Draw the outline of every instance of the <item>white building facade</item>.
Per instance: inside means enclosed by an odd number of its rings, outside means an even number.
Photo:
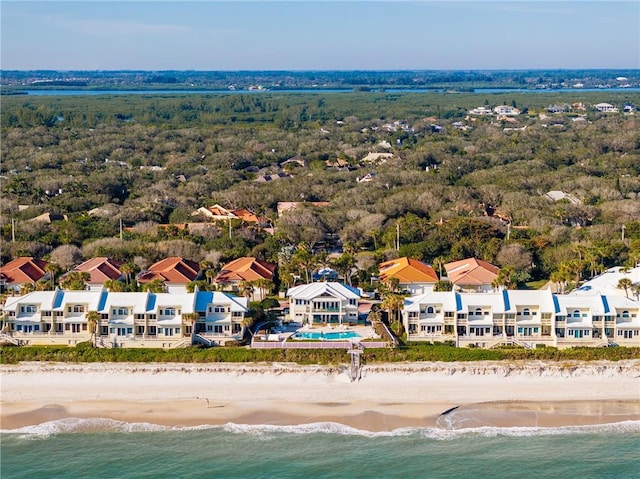
[[[319,282],[296,286],[289,289],[286,294],[290,301],[289,320],[309,325],[318,324],[355,324],[358,320],[358,302],[360,295],[358,290],[336,282]]]
[[[640,303],[621,296],[576,296],[552,294],[549,290],[523,291],[518,290],[506,290],[501,292],[481,294],[450,292],[433,292],[407,298],[402,313],[408,341],[424,341],[431,342],[454,341],[457,346],[493,347],[502,344],[517,344],[529,347],[541,345],[558,347],[618,345],[640,347]]]
[[[84,291],[56,291],[40,291],[8,298],[2,308],[2,332],[17,343],[27,345],[63,345],[74,346],[81,342],[93,340],[98,346],[111,347],[154,347],[167,348],[190,345],[193,341],[211,345],[240,340],[243,335],[244,320],[248,310],[246,298],[239,298],[222,292],[166,293],[132,292]],[[87,316],[91,311],[99,314],[94,336]]]

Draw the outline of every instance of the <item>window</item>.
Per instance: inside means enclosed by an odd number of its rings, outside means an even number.
[[[73,312],[76,313],[80,313],[85,312],[85,306],[83,305],[74,305],[73,308]]]
[[[165,308],[164,313],[165,316],[175,316],[176,312],[175,308]]]
[[[628,318],[630,317],[629,312],[630,311],[624,310],[622,313],[622,318]]]
[[[237,333],[241,332],[242,326],[240,324],[234,323],[233,326],[233,333]]]
[[[433,314],[434,312],[434,308],[430,306],[429,306],[426,311],[427,314]]]
[[[237,318],[242,317],[243,315],[243,313],[238,311],[236,311],[232,313],[232,317]]]
[[[522,313],[524,316],[528,316],[530,315],[530,311],[529,308],[524,308],[522,312]]]
[[[476,308],[475,313],[476,316],[482,316],[483,314],[482,309],[480,308]]]
[[[27,305],[22,308],[21,307],[22,312],[31,313],[36,313],[37,311],[37,306],[35,305]]]
[[[578,310],[574,310],[573,315],[574,318],[580,318],[581,314],[580,316],[580,311]]]
[[[223,332],[222,327],[222,325],[215,325],[214,328],[214,332],[217,333],[221,333]]]
[[[112,311],[112,315],[117,316],[128,316],[129,312],[128,308],[124,308],[120,307],[118,308],[113,308]]]
[[[226,307],[224,306],[214,306],[213,311],[215,313],[222,313],[226,312]]]

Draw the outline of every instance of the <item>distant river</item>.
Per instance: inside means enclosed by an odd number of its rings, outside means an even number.
[[[111,95],[183,95],[187,94],[208,95],[249,94],[278,93],[294,93],[298,94],[305,93],[311,94],[330,93],[345,93],[358,92],[353,89],[347,88],[338,88],[334,89],[299,89],[277,90],[214,90],[192,89],[162,90],[87,90],[27,89],[18,91],[26,96],[50,96]],[[498,88],[474,88],[473,93],[495,94],[500,93],[566,93],[589,92],[640,92],[640,87],[633,87],[629,88],[575,88],[553,89],[520,89]],[[372,89],[372,92],[399,93],[439,93],[447,90],[437,89],[398,89],[389,88],[381,90]]]

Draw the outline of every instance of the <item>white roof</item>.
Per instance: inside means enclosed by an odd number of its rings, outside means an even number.
[[[39,304],[41,310],[52,310],[56,304],[56,297],[62,294],[62,292],[58,290],[53,291],[35,291],[22,296],[13,296],[7,297],[3,310],[8,311],[17,311],[20,304]]]
[[[287,296],[296,299],[310,300],[320,296],[330,296],[342,299],[359,299],[360,295],[357,289],[349,287],[341,283],[335,282],[318,282],[302,285],[291,288],[287,291]]]
[[[154,310],[160,307],[179,307],[183,314],[192,313],[194,312],[195,297],[193,293],[183,293],[179,294],[169,293],[156,293],[151,295],[152,297],[150,302],[155,305]],[[149,303],[148,307],[153,307]],[[155,299],[155,302],[152,300]]]
[[[544,290],[510,290],[503,292],[506,293],[508,298],[507,311],[516,311],[518,306],[539,306],[541,313],[553,313],[557,310],[553,295],[549,289]]]
[[[617,288],[618,281],[623,278],[629,278],[634,283],[640,282],[640,265],[625,272],[621,271],[624,268],[618,267],[610,268],[603,273],[586,282],[581,286],[569,294],[572,295],[591,295],[595,294],[616,295],[625,296],[625,290]]]
[[[103,291],[82,291],[62,291],[62,300],[60,305],[55,308],[57,310],[64,310],[65,306],[69,304],[87,304],[87,311],[98,311],[101,301],[103,295]]]
[[[574,310],[588,308],[592,315],[610,315],[613,313],[610,309],[607,299],[600,295],[583,296],[555,295],[560,309],[557,314],[566,315],[572,313]]]
[[[152,293],[146,292],[109,292],[107,295],[106,300],[101,311],[107,312],[114,307],[133,307],[133,314],[143,314],[149,310],[153,310],[153,308],[149,308],[149,298]]]
[[[219,305],[229,305],[232,312],[248,312],[248,298],[244,297],[239,297],[222,292],[199,291],[196,296],[194,303],[195,311],[204,312],[207,310],[208,305],[218,304]]]
[[[443,291],[432,291],[411,297],[405,299],[404,311],[419,311],[421,306],[430,305],[441,305],[445,311],[461,311],[463,307],[461,298],[462,294],[451,291],[441,292]]]

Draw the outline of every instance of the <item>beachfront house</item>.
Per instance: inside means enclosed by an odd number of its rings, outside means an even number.
[[[401,290],[406,291],[412,295],[420,294],[432,290],[434,286],[438,281],[438,277],[434,269],[429,265],[413,258],[404,257],[384,262],[379,264],[378,268],[380,281],[384,283],[388,283],[393,279],[397,280],[398,286]]]
[[[349,324],[356,324],[358,320],[358,302],[361,295],[357,289],[337,282],[319,282],[301,285],[288,289],[286,294],[289,299],[289,320],[300,323],[310,325],[319,324],[334,324],[338,325]]]
[[[224,265],[214,280],[215,284],[219,285],[224,289],[232,292],[237,295],[243,295],[248,297],[253,301],[262,301],[269,293],[273,286],[273,282],[276,265],[253,257],[243,257],[232,261]]]
[[[594,295],[590,297],[552,294],[550,290],[505,290],[481,295],[471,293],[449,292],[432,292],[414,296],[406,299],[402,314],[408,341],[426,341],[431,342],[454,341],[457,346],[493,347],[502,344],[515,344],[530,347],[545,345],[558,347],[619,345],[640,346],[640,304],[628,298],[617,296]]]
[[[73,345],[93,339],[98,346],[111,347],[156,347],[167,348],[189,345],[196,342],[212,345],[242,339],[244,318],[248,312],[247,299],[219,292],[170,293],[133,292],[110,292],[105,289],[98,291],[38,291],[21,296],[9,297],[2,308],[2,332],[19,344]],[[91,315],[96,313],[95,337],[92,333]]]
[[[16,292],[20,291],[21,286],[28,284],[33,285],[38,281],[46,277],[49,274],[46,272],[47,262],[38,258],[30,257],[18,257],[4,265],[0,266],[0,291],[6,291],[8,290]]]
[[[244,328],[244,321],[248,311],[248,298],[235,296],[222,292],[210,292],[202,291],[197,293],[195,303],[195,310],[198,316],[194,323],[193,334],[205,339],[204,344],[210,345],[206,342],[222,345],[229,341],[238,341],[243,338]]]
[[[164,284],[168,292],[182,293],[186,292],[186,285],[191,282],[195,281],[199,276],[200,268],[199,263],[179,257],[169,257],[152,265],[146,270],[139,273],[136,278],[137,282],[141,285],[145,285],[154,281],[158,281]]]
[[[468,258],[462,260],[451,262],[443,265],[447,273],[447,277],[453,284],[457,290],[464,292],[489,292],[495,289],[492,284],[499,272],[499,268],[485,261],[474,258]]]
[[[120,268],[122,266],[122,262],[106,257],[97,257],[88,260],[75,267],[72,271],[79,272],[85,272],[89,274],[89,279],[86,283],[89,290],[101,290],[105,281],[113,280],[114,281],[123,280],[124,276]]]

